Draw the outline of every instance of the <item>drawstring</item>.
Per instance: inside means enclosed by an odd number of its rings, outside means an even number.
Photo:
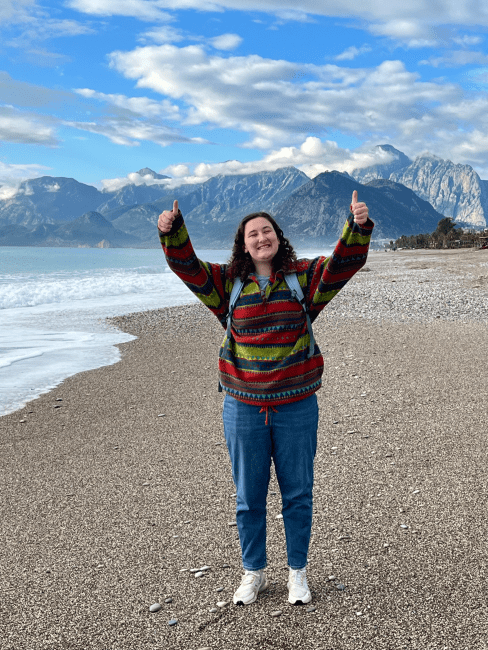
[[[265,425],[268,425],[268,421],[269,409],[271,408],[274,413],[278,413],[278,411],[275,407],[271,406],[263,406],[259,412],[260,413],[261,413],[265,412],[266,414]]]

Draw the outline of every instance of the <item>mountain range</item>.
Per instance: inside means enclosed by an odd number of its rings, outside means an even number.
[[[73,179],[44,176],[22,182],[14,197],[0,200],[0,245],[159,247],[156,224],[159,213],[172,207],[172,201],[177,197],[195,246],[201,248],[230,248],[237,224],[242,217],[252,212],[263,210],[274,215],[293,244],[303,245],[331,245],[337,240],[348,212],[352,191],[357,188],[360,199],[367,203],[376,225],[374,239],[395,239],[399,236],[432,232],[443,215],[452,217],[459,226],[486,227],[488,211],[488,181],[483,181],[470,166],[457,164],[428,155],[420,156],[413,161],[390,145],[378,145],[376,154],[386,162],[355,170],[349,174],[337,171],[325,172],[312,179],[294,167],[243,175],[218,175],[200,184],[186,184],[174,189],[168,187],[169,178],[146,168],[137,173],[147,182],[138,185],[130,183],[115,191],[102,191]]]

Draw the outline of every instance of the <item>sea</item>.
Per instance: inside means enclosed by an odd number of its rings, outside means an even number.
[[[198,301],[178,277],[171,272],[160,249],[12,247],[0,247],[0,416],[16,411],[40,395],[55,389],[65,378],[80,372],[116,363],[121,358],[117,345],[135,338],[107,324],[104,319],[114,316],[191,303]],[[218,263],[226,263],[231,253],[227,250],[196,250],[200,259]],[[311,258],[331,251],[297,251],[298,256]]]

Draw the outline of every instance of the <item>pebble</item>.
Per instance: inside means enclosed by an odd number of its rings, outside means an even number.
[[[202,571],[197,571],[194,575],[195,578],[199,578],[203,576],[204,574],[204,572]]]
[[[282,519],[283,517],[283,515],[281,514],[279,514],[274,518],[278,519]]]
[[[228,601],[220,601],[218,602],[217,603],[217,607],[222,608],[226,607],[229,604]]]
[[[488,305],[485,295],[464,285],[464,279],[469,276],[458,269],[455,277],[436,268],[419,269],[399,267],[393,259],[390,265],[386,265],[381,274],[394,275],[393,284],[386,284],[382,278],[376,278],[374,273],[359,273],[356,282],[337,300],[332,301],[327,309],[327,321],[346,316],[352,319],[360,318],[378,322],[433,322],[440,319],[446,321],[465,321],[486,323],[488,319]],[[363,311],[364,299],[368,302],[368,311]],[[399,283],[395,280],[406,280]]]
[[[149,607],[149,611],[152,613],[158,612],[162,607],[160,603],[154,603]]]
[[[227,569],[225,568],[230,568],[230,565],[226,564],[224,564],[223,563],[222,568]]]
[[[201,570],[199,571],[206,571],[210,569],[211,567],[209,565],[205,565],[199,569]]]
[[[421,490],[414,490],[412,494],[418,494],[420,491]]]
[[[235,521],[231,521],[233,522],[229,522],[228,525],[231,526],[237,526],[237,522]]]
[[[402,524],[401,523],[400,528],[404,529],[408,529],[408,525]]]
[[[277,610],[270,613],[271,618],[272,617],[277,617],[281,615],[282,614],[282,610]]]
[[[218,611],[218,609],[214,607],[215,608],[212,608],[208,611],[211,613],[217,613]]]
[[[309,606],[308,608],[307,606],[306,612],[310,613],[316,611],[316,607],[314,606]]]
[[[171,626],[173,626],[177,624],[178,623],[178,619],[172,619],[168,621],[168,625]]]
[[[170,602],[174,602],[173,601],[172,597],[167,597],[169,598],[166,598],[164,602],[167,604],[172,603]]]
[[[328,577],[328,580],[331,581],[335,580],[335,576],[333,575],[332,575]]]
[[[215,590],[219,593],[222,592],[224,589],[224,587],[219,587]]]
[[[162,413],[164,414],[158,414],[158,417],[165,417],[166,414]]]

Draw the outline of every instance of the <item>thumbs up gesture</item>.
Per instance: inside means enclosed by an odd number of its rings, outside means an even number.
[[[158,222],[158,227],[160,231],[164,234],[169,233],[172,227],[174,220],[178,214],[179,209],[178,206],[178,200],[175,200],[173,206],[173,211],[165,211],[159,215]]]
[[[364,225],[368,218],[369,214],[369,210],[364,202],[358,202],[358,192],[355,190],[352,195],[352,200],[350,208],[351,212],[354,216],[354,222],[360,225]]]

